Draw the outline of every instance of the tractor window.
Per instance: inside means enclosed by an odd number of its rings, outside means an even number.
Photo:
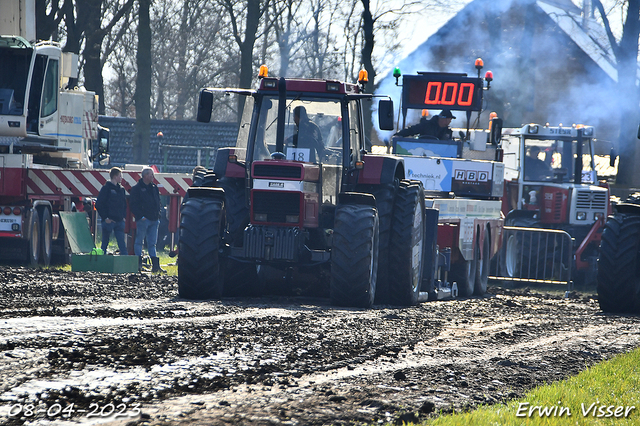
[[[43,91],[41,115],[42,117],[46,117],[56,112],[58,107],[57,105],[58,85],[58,61],[50,59],[46,71]]]
[[[236,147],[241,148],[246,148],[249,136],[249,132],[254,105],[254,98],[250,96],[246,96],[245,99],[243,112],[240,123],[236,143]]]
[[[350,149],[352,161],[356,161],[359,160],[360,154],[360,149],[365,147],[362,138],[360,122],[361,118],[360,111],[356,102],[349,102],[349,121],[350,143]]]
[[[341,118],[340,103],[334,100],[326,99],[307,99],[301,100],[296,98],[287,101],[284,128],[284,153],[287,159],[304,162],[340,164],[341,150],[336,147],[341,139],[340,122]],[[263,97],[257,124],[256,139],[254,153],[254,160],[268,159],[275,150],[276,144],[278,109],[278,97]]]
[[[535,140],[525,139],[524,176],[524,181],[539,181],[574,182],[575,164],[577,153],[577,141],[568,139],[554,140]],[[581,182],[575,183],[594,183],[596,179],[594,165],[592,158],[590,139],[584,139],[582,143],[582,175]]]

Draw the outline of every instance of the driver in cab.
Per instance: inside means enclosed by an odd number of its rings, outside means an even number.
[[[293,111],[293,116],[296,127],[295,134],[286,141],[288,146],[290,142],[294,148],[305,149],[309,150],[308,158],[304,158],[304,161],[317,162],[321,160],[324,156],[324,146],[321,132],[318,126],[309,119],[305,106],[296,106]]]
[[[435,138],[442,140],[452,139],[452,131],[449,127],[452,120],[456,118],[449,109],[444,109],[437,115],[429,119],[423,116],[419,123],[397,132],[396,135],[405,137],[415,135],[419,135],[420,138]]]
[[[539,146],[531,146],[528,151],[527,155],[525,157],[524,166],[525,180],[538,181],[548,180],[549,178],[553,178],[553,172],[550,166],[544,161],[539,158],[539,154],[541,150]]]

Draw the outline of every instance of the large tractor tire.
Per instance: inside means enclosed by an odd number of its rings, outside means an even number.
[[[376,289],[375,301],[376,305],[389,302],[390,286],[390,271],[390,253],[389,249],[391,228],[395,198],[397,190],[397,183],[393,183],[373,186],[369,185],[359,188],[362,192],[374,194],[376,201],[376,208],[378,212],[379,224],[379,238],[378,265]]]
[[[640,215],[628,214],[617,214],[606,222],[601,241],[600,256],[598,260],[597,287],[600,308],[605,312],[622,313],[640,313]]]
[[[330,296],[334,304],[341,306],[349,306],[367,308],[373,304],[376,290],[378,262],[379,224],[377,210],[373,207],[362,205],[341,205],[336,208],[331,259]]]
[[[480,251],[479,237],[478,235],[476,246],[476,252],[480,257],[477,262],[477,268],[473,295],[482,296],[487,292],[488,279],[491,257],[491,239],[489,231],[487,229],[484,236],[481,254]]]
[[[225,243],[233,247],[239,247],[243,244],[244,230],[248,224],[250,212],[246,202],[246,193],[244,179],[222,178],[217,181],[216,186],[223,187],[225,194],[226,227],[224,235]],[[262,281],[258,279],[256,264],[250,263],[245,263],[230,259],[226,263],[224,274],[223,296],[239,296],[252,297],[262,295],[263,291]]]
[[[389,303],[395,305],[408,306],[417,304],[423,273],[423,253],[425,241],[425,218],[424,191],[421,183],[412,181],[402,181],[397,191],[390,236],[390,261],[393,266],[393,275],[389,280]]]
[[[221,235],[225,222],[224,204],[220,200],[204,198],[189,198],[183,206],[181,214],[179,251],[178,260],[178,285],[179,297],[196,300],[218,299],[222,296],[223,286],[223,277],[220,253]]]
[[[39,263],[47,268],[50,265],[52,256],[52,218],[50,210],[46,207],[39,210],[41,230],[40,235],[40,256]]]

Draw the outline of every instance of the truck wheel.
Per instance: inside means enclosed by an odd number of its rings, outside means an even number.
[[[34,267],[39,264],[40,242],[41,231],[40,220],[39,215],[36,209],[33,209],[31,215],[30,219],[29,234],[29,239],[26,245],[27,251],[26,260],[29,265]]]
[[[425,214],[424,191],[421,183],[402,181],[397,191],[390,237],[390,259],[394,272],[389,281],[389,304],[406,306],[413,305],[417,303],[422,281],[423,267],[423,254],[425,238],[425,227],[424,218]]]
[[[631,214],[617,214],[606,222],[601,241],[600,256],[598,260],[597,287],[600,308],[604,311],[619,313],[627,312],[640,313],[640,216]]]
[[[219,200],[198,198],[189,198],[183,206],[181,214],[179,251],[178,260],[178,285],[179,297],[196,300],[211,299],[218,299],[222,296],[223,280],[221,273],[220,257],[219,253],[222,229],[224,225],[224,207],[223,202]]]
[[[458,289],[461,296],[465,297],[469,297],[473,295],[475,287],[477,269],[479,269],[477,265],[478,259],[475,255],[473,260],[465,260],[459,261],[452,265],[451,270],[451,279],[457,283]]]
[[[480,256],[479,243],[477,239],[476,252],[480,257],[477,262],[476,281],[475,279],[474,295],[482,296],[487,292],[488,279],[491,257],[490,259],[491,247],[490,234],[487,228],[484,236],[482,253]]]
[[[51,214],[48,208],[42,208],[41,213],[40,252],[40,256],[39,263],[44,266],[49,266],[51,262],[52,252],[52,219]]]
[[[341,205],[336,208],[331,256],[331,267],[330,296],[334,304],[342,306],[350,306],[366,308],[372,305],[375,297],[378,263],[379,223],[376,209],[369,206],[359,205]]]

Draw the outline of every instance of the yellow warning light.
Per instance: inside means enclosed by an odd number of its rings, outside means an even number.
[[[359,72],[358,79],[359,84],[364,85],[368,83],[368,73],[365,69],[361,69]]]
[[[266,78],[268,75],[268,67],[264,64],[260,66],[259,73],[259,78]]]
[[[484,67],[484,63],[482,59],[481,58],[477,58],[475,62],[475,66],[478,70]]]
[[[427,109],[423,109],[422,112],[422,117],[428,117],[429,115],[429,111]]]

